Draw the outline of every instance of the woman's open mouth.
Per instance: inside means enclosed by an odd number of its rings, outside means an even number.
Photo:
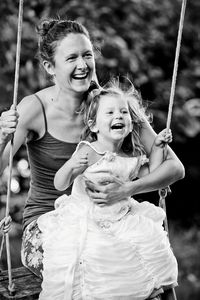
[[[86,73],[82,74],[76,74],[72,76],[73,79],[78,80],[83,80],[87,78],[89,73]]]

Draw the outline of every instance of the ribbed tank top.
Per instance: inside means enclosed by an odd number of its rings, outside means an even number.
[[[54,203],[55,199],[64,193],[69,194],[71,193],[71,187],[64,191],[60,191],[56,190],[53,183],[55,174],[62,165],[70,158],[72,154],[75,150],[77,145],[76,143],[70,143],[59,140],[53,137],[48,131],[48,125],[44,106],[40,98],[36,95],[35,95],[39,102],[40,102],[44,117],[45,131],[44,135],[40,139],[28,141],[26,144],[30,167],[31,173],[30,186],[27,199],[25,205],[23,216],[23,229],[31,222],[36,219],[41,215],[54,209]]]

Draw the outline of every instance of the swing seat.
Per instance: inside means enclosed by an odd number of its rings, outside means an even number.
[[[22,267],[18,268],[12,269],[12,276],[13,282],[15,286],[15,291],[14,295],[10,295],[8,288],[9,281],[8,278],[8,272],[6,271],[1,271],[0,274],[0,300],[4,300],[8,299],[17,300],[21,299],[26,300],[38,299],[39,294],[41,290],[41,279],[35,275],[25,267]]]

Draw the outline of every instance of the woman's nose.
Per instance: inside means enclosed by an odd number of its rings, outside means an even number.
[[[82,57],[79,57],[77,61],[77,68],[79,69],[83,69],[87,68],[87,65],[85,61]]]

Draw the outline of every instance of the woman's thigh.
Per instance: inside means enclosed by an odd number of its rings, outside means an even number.
[[[22,239],[21,257],[23,265],[33,272],[37,276],[42,278],[43,264],[43,250],[42,245],[41,232],[38,227],[37,220],[35,220],[29,224],[24,231]]]

